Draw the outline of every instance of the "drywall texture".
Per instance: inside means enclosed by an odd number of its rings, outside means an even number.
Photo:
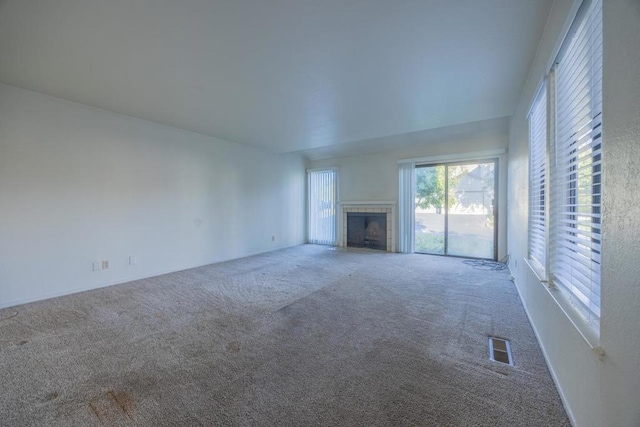
[[[303,159],[296,155],[275,155],[265,151],[77,104],[0,84],[0,307],[8,305],[136,279],[299,244],[304,241],[305,175]],[[92,272],[92,262],[109,260],[110,269]],[[135,257],[136,263],[129,266],[129,257]]]
[[[640,426],[640,408],[637,403],[640,392],[640,291],[640,264],[637,259],[637,244],[640,239],[640,204],[637,197],[640,192],[637,171],[640,158],[640,57],[636,54],[640,42],[640,3],[636,0],[604,1],[603,18],[604,59],[603,82],[603,171],[602,310],[600,344],[606,353],[604,361],[599,360],[523,260],[527,255],[527,154],[528,146],[526,113],[533,99],[536,90],[562,38],[563,31],[576,9],[577,1],[557,0],[554,5],[517,112],[511,123],[509,150],[509,190],[508,245],[513,261],[510,267],[527,310],[569,413],[576,426]]]
[[[494,129],[488,132],[475,133],[423,144],[417,146],[413,145],[400,149],[356,156],[341,157],[318,160],[309,163],[310,168],[338,167],[338,197],[340,201],[398,201],[398,160],[412,158],[452,155],[462,155],[472,152],[479,152],[506,148],[508,141],[507,128],[503,131]],[[500,219],[506,217],[506,205],[499,200],[506,200],[506,156],[499,156],[499,170],[498,174],[499,182],[498,201],[499,205],[498,232],[498,257],[502,258],[506,253],[506,222]]]

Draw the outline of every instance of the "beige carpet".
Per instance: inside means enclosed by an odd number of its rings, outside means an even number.
[[[455,258],[335,250],[327,247],[306,245],[239,260],[194,269],[26,305],[0,310],[0,425],[5,426],[508,426],[570,426],[514,286],[505,271],[480,271]],[[488,335],[511,339],[515,367],[488,360]]]

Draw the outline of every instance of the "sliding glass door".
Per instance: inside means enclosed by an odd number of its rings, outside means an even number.
[[[444,211],[446,187],[446,167],[442,165],[416,167],[416,183],[415,224],[415,252],[445,255],[445,216]]]
[[[421,253],[435,254],[488,259],[496,259],[496,236],[495,219],[496,205],[495,201],[496,187],[497,160],[416,166],[415,239],[415,251]]]

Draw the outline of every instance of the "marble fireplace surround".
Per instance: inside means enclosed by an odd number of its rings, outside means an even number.
[[[347,247],[347,212],[372,213],[386,213],[387,223],[386,231],[387,239],[387,243],[386,248],[387,252],[396,252],[396,238],[395,234],[396,208],[396,202],[392,201],[344,201],[339,203],[340,220],[339,225],[339,247]]]

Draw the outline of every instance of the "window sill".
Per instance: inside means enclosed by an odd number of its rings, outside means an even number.
[[[536,260],[529,258],[525,258],[524,261],[529,267],[541,283],[548,287],[548,281],[545,270]]]

